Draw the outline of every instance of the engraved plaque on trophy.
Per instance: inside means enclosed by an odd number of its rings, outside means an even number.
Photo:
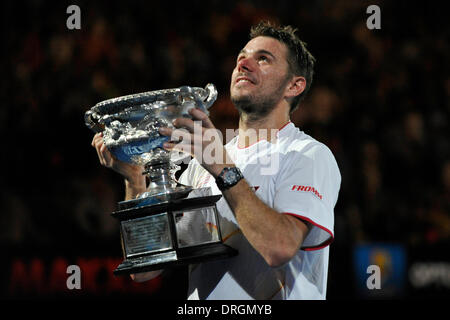
[[[212,195],[209,187],[196,189],[178,183],[175,178],[175,172],[180,168],[173,163],[188,155],[177,152],[170,152],[162,148],[162,144],[170,139],[159,134],[158,129],[163,126],[173,127],[172,120],[179,117],[190,117],[188,111],[192,108],[198,108],[206,112],[216,99],[217,92],[213,84],[208,84],[205,88],[185,87],[147,92],[101,101],[85,113],[85,124],[95,132],[103,132],[103,139],[109,151],[119,160],[134,164],[143,165],[145,169],[143,173],[148,177],[150,183],[146,191],[134,199],[120,202],[116,211],[111,215],[119,220],[124,261],[114,270],[114,274],[129,274],[166,268],[172,266],[199,263],[210,260],[231,257],[237,254],[236,250],[222,243],[219,220],[216,204],[222,195]]]

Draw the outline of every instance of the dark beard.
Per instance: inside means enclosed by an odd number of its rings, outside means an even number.
[[[275,103],[274,99],[268,99],[265,101],[258,102],[248,97],[238,99],[231,97],[232,102],[237,109],[240,116],[243,113],[247,115],[250,120],[257,120],[261,119],[265,117],[272,111],[275,106],[276,101]]]
[[[240,115],[245,114],[249,120],[259,120],[265,117],[272,112],[278,102],[285,87],[291,78],[289,73],[284,80],[275,91],[271,94],[267,96],[258,96],[260,97],[251,96],[239,97],[239,98],[231,96],[231,100],[237,109]]]

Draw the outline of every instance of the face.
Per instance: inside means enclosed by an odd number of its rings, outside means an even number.
[[[269,37],[256,37],[248,42],[238,55],[236,66],[233,71],[230,88],[231,100],[240,112],[244,112],[255,118],[260,118],[265,116],[272,111],[275,107],[284,97],[284,92],[289,81],[289,69],[287,61],[287,47],[276,39]]]

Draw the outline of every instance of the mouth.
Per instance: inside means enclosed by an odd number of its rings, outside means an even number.
[[[255,82],[250,78],[246,76],[238,76],[236,79],[235,83],[237,84],[242,83],[248,83],[255,84]]]

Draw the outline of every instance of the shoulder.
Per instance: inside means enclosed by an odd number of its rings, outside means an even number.
[[[317,140],[294,126],[292,126],[289,131],[280,136],[279,146],[280,152],[290,156],[291,157],[305,157],[313,159],[320,158],[333,159],[334,161],[334,156],[329,148],[323,143]]]
[[[288,132],[280,137],[279,150],[282,155],[283,161],[289,167],[299,169],[312,166],[317,167],[326,167],[330,170],[339,173],[339,169],[335,158],[332,152],[328,146],[312,137],[304,132],[293,126]]]

